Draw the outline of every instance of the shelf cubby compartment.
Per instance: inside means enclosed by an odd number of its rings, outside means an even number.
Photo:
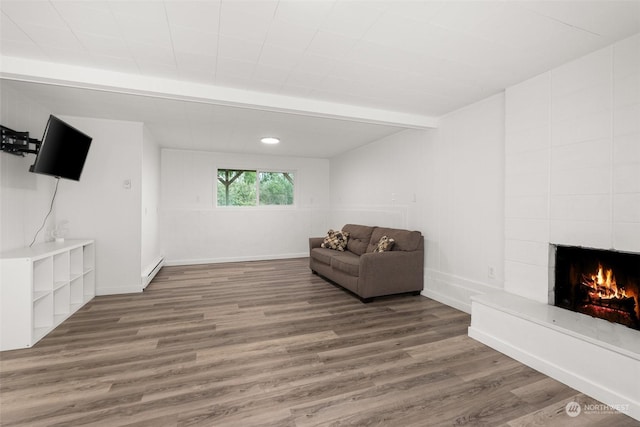
[[[84,270],[83,257],[83,247],[73,248],[69,253],[70,255],[70,265],[71,279],[74,279],[82,275]]]
[[[95,250],[93,244],[88,244],[83,247],[83,272],[87,272],[95,269]]]
[[[90,300],[94,297],[96,292],[95,289],[95,272],[92,270],[86,273],[83,277],[83,301],[86,302]]]
[[[53,295],[53,317],[54,315],[53,323],[55,327],[70,315],[70,284],[66,282],[66,284],[54,290]]]
[[[41,329],[39,330],[50,329],[53,325],[53,293],[50,292],[39,298],[33,302],[33,325],[34,329]]]
[[[54,282],[53,287],[57,288],[64,284],[68,283],[70,279],[70,267],[69,252],[64,252],[53,255],[53,278]]]
[[[32,299],[33,299],[33,303],[34,302],[45,297],[51,293],[50,291],[34,291]]]
[[[70,299],[71,311],[75,311],[78,308],[85,302],[84,297],[84,277],[82,276],[75,279],[70,283]]]
[[[50,292],[53,288],[53,259],[49,257],[33,261],[33,291],[34,295],[39,292]]]

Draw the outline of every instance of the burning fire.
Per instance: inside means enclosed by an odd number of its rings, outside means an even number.
[[[627,296],[624,287],[618,288],[612,269],[604,269],[600,263],[596,274],[588,275],[583,274],[583,285],[584,285],[592,289],[591,295],[602,299],[627,298]]]
[[[623,284],[618,285],[612,269],[604,268],[599,262],[597,272],[590,274],[582,274],[582,285],[586,286],[590,304],[609,309],[617,310],[633,314],[640,320],[640,295],[633,288],[629,289]]]

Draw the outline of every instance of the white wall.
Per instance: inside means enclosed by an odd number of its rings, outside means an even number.
[[[141,267],[142,276],[145,277],[151,272],[158,263],[162,255],[160,240],[159,219],[160,175],[160,149],[154,138],[145,126],[143,128],[142,164],[141,177]]]
[[[470,311],[470,296],[502,287],[503,267],[503,190],[504,98],[499,95],[450,114],[441,119],[438,129],[430,131],[408,130],[391,136],[331,159],[331,195],[332,205],[331,226],[338,229],[346,223],[359,223],[421,230],[425,237],[425,295],[466,311]],[[493,277],[488,277],[489,266],[493,269]]]
[[[503,287],[504,197],[504,96],[499,94],[442,117],[433,143],[426,155],[424,170],[424,179],[431,187],[428,194],[425,228],[428,237],[425,290],[425,295],[470,313],[470,297]]]
[[[421,230],[423,225],[422,216],[425,194],[425,189],[421,174],[424,167],[423,161],[425,149],[432,137],[432,131],[407,130],[390,136],[338,156],[331,159],[331,205],[330,228],[338,229],[348,223],[373,225]]]
[[[158,224],[159,180],[159,149],[152,136],[144,131],[141,123],[105,120],[57,115],[62,119],[93,137],[93,141],[80,182],[61,179],[53,210],[43,230],[38,235],[36,243],[51,240],[51,231],[64,220],[69,221],[67,238],[88,238],[96,240],[96,277],[97,295],[141,291],[141,273],[161,255]],[[0,156],[0,205],[0,251],[29,246],[49,210],[56,182],[53,177],[31,173],[27,171],[35,159],[33,153],[22,158],[2,152]],[[0,84],[1,96],[0,120],[2,124],[17,131],[29,131],[32,138],[41,139],[49,114],[56,114],[23,94]],[[132,185],[129,191],[123,188],[124,179],[131,179]]]
[[[93,141],[79,182],[64,180],[60,182],[60,192],[56,202],[57,221],[68,220],[69,238],[86,238],[95,240],[96,276],[96,291],[97,295],[137,292],[141,291],[141,195],[143,136],[143,123],[64,116],[60,116],[63,120],[92,137]],[[123,185],[125,180],[131,180],[131,189],[125,189]]]
[[[329,196],[329,161],[324,159],[263,156],[161,149],[161,233],[163,237],[163,250],[168,264],[204,263],[308,256],[308,236],[323,235],[326,231]],[[286,170],[295,172],[295,207],[217,207],[215,196],[218,168]]]
[[[506,93],[506,185],[505,256],[506,276],[505,291],[545,303],[549,300],[549,243],[572,245],[640,252],[640,34],[576,60],[508,89]]]
[[[55,178],[28,172],[35,159],[35,154],[30,154],[20,157],[0,151],[0,251],[29,246],[41,225],[49,209],[55,186]],[[30,137],[41,140],[50,112],[28,97],[0,83],[0,124],[16,131],[29,131]],[[38,236],[36,243],[51,239],[49,233],[55,226],[56,213],[54,209],[45,226]]]

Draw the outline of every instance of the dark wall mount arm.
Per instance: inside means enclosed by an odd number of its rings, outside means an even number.
[[[16,155],[23,156],[28,153],[38,154],[41,145],[41,141],[29,137],[29,132],[18,132],[4,126],[0,125],[1,141],[0,149],[5,152]]]

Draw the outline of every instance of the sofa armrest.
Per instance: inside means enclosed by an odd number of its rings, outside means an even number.
[[[359,295],[364,298],[397,293],[422,291],[424,282],[424,251],[419,250],[415,251],[394,251],[378,253],[366,253],[360,256],[359,277]]]
[[[319,248],[323,242],[324,241],[324,237],[312,237],[310,238],[309,239],[309,250],[313,249],[314,248]]]

